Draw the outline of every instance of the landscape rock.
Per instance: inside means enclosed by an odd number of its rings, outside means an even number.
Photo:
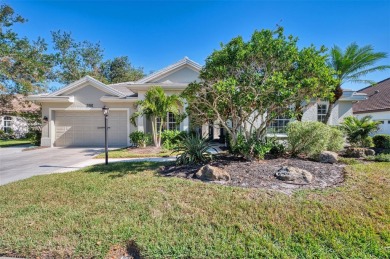
[[[366,156],[368,156],[375,155],[375,151],[373,149],[365,148],[355,148],[351,147],[347,149],[345,153],[347,155],[345,156],[356,158],[362,158]]]
[[[202,167],[195,173],[196,178],[207,181],[230,181],[231,178],[229,174],[224,170],[220,168],[208,165],[206,165]]]
[[[303,169],[298,168],[289,166],[284,166],[278,170],[275,174],[275,177],[280,180],[284,181],[288,181],[301,182],[311,183],[313,179],[313,177],[311,173]]]
[[[323,151],[319,156],[319,162],[324,163],[330,163],[332,164],[337,163],[338,159],[338,154],[334,152],[328,151]]]
[[[366,156],[374,156],[376,154],[374,150],[372,149],[370,149],[366,148],[364,152]]]

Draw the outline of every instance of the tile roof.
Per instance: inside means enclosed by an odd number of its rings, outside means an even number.
[[[367,94],[368,99],[358,102],[353,105],[353,113],[377,112],[384,111],[390,111],[390,77],[384,80],[368,87],[362,89],[357,92],[359,93],[363,93]]]

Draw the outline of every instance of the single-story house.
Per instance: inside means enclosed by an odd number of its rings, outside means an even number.
[[[134,131],[151,132],[151,122],[144,117],[138,117],[137,126],[132,125],[129,119],[136,110],[136,102],[143,99],[146,92],[151,86],[161,86],[169,94],[180,93],[193,81],[199,80],[199,74],[202,66],[186,57],[171,65],[134,82],[126,82],[107,85],[91,77],[87,76],[52,93],[29,96],[29,100],[42,104],[42,116],[49,118],[42,128],[41,146],[104,146],[104,117],[101,108],[105,106],[109,108],[108,130],[109,146],[130,146],[129,134]],[[352,102],[364,99],[365,94],[358,94],[350,90],[345,90],[343,95],[332,112],[330,124],[338,124],[346,116],[352,115]],[[303,115],[303,120],[322,120],[326,114],[327,102],[309,104]],[[167,129],[189,130],[189,118],[184,119],[179,125],[171,114],[167,114]],[[218,138],[220,133],[217,125],[204,125],[201,130],[205,134],[209,134],[211,138]],[[285,118],[277,118],[273,126],[277,133],[289,120]],[[182,108],[184,112],[186,104]]]
[[[390,77],[384,80],[372,85],[362,89],[357,92],[367,94],[367,99],[359,101],[353,105],[353,113],[357,118],[361,118],[365,116],[371,116],[374,121],[379,121],[381,122],[379,131],[374,134],[390,134]]]
[[[28,134],[29,128],[28,123],[25,118],[19,115],[26,113],[38,113],[40,109],[39,105],[32,102],[26,100],[25,96],[19,94],[17,95],[9,95],[1,97],[2,102],[4,101],[0,107],[0,130],[6,133],[11,135],[16,138],[20,138],[24,137],[27,132]]]

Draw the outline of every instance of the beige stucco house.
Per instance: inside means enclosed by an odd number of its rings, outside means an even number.
[[[136,127],[130,123],[129,119],[136,109],[135,101],[143,99],[146,92],[151,86],[161,86],[167,94],[180,93],[192,82],[197,80],[202,66],[186,57],[181,60],[138,81],[107,85],[91,77],[87,76],[53,93],[29,96],[29,100],[42,104],[42,118],[46,118],[43,126],[41,146],[104,146],[104,117],[101,108],[105,106],[109,108],[108,131],[109,146],[130,146],[129,134],[134,131],[151,132],[151,123],[144,117],[139,117]],[[336,105],[331,116],[330,124],[338,124],[346,116],[352,115],[352,103],[365,97],[352,91],[344,91],[344,95]],[[303,120],[321,120],[326,114],[327,102],[318,103],[314,102],[308,106],[303,115]],[[180,124],[176,123],[173,116],[167,114],[168,119],[167,128],[185,131],[189,130],[189,121],[187,117]],[[211,125],[203,125],[202,130],[203,134],[209,134],[211,138],[218,138],[220,132],[217,123]],[[290,119],[277,118],[272,125],[276,133],[280,133]]]
[[[201,66],[187,57],[138,81],[107,85],[89,76],[83,78],[55,92],[48,94],[32,95],[28,98],[42,105],[42,118],[48,119],[43,124],[41,146],[104,146],[104,118],[101,107],[105,106],[109,108],[108,127],[109,146],[130,146],[129,134],[135,130],[151,132],[151,123],[144,117],[138,117],[137,127],[131,124],[129,119],[136,109],[135,101],[143,99],[146,91],[152,86],[158,85],[164,88],[167,94],[180,93],[189,83],[198,79]],[[188,130],[189,124],[188,117],[178,125],[174,122],[174,117],[169,115],[168,129]]]
[[[381,134],[390,134],[390,77],[377,83],[362,89],[357,92],[366,94],[367,99],[354,103],[353,108],[353,112],[356,117],[360,119],[366,116],[371,116],[372,120],[380,122],[379,130],[372,135]]]

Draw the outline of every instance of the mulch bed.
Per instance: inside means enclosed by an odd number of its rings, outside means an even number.
[[[221,157],[209,164],[221,168],[228,172],[231,177],[231,181],[227,182],[209,182],[220,184],[248,188],[259,188],[279,191],[287,194],[291,194],[295,191],[303,189],[320,189],[340,185],[344,180],[344,173],[343,171],[344,165],[338,164],[326,164],[308,160],[296,158],[282,158],[254,161],[245,161],[247,160],[231,157]],[[275,172],[283,166],[290,166],[295,167],[309,171],[313,176],[313,182],[304,184],[278,180],[275,176]],[[169,165],[160,169],[159,173],[165,176],[186,178],[191,180],[200,181],[194,178],[194,174],[199,170],[201,166],[179,166]]]

